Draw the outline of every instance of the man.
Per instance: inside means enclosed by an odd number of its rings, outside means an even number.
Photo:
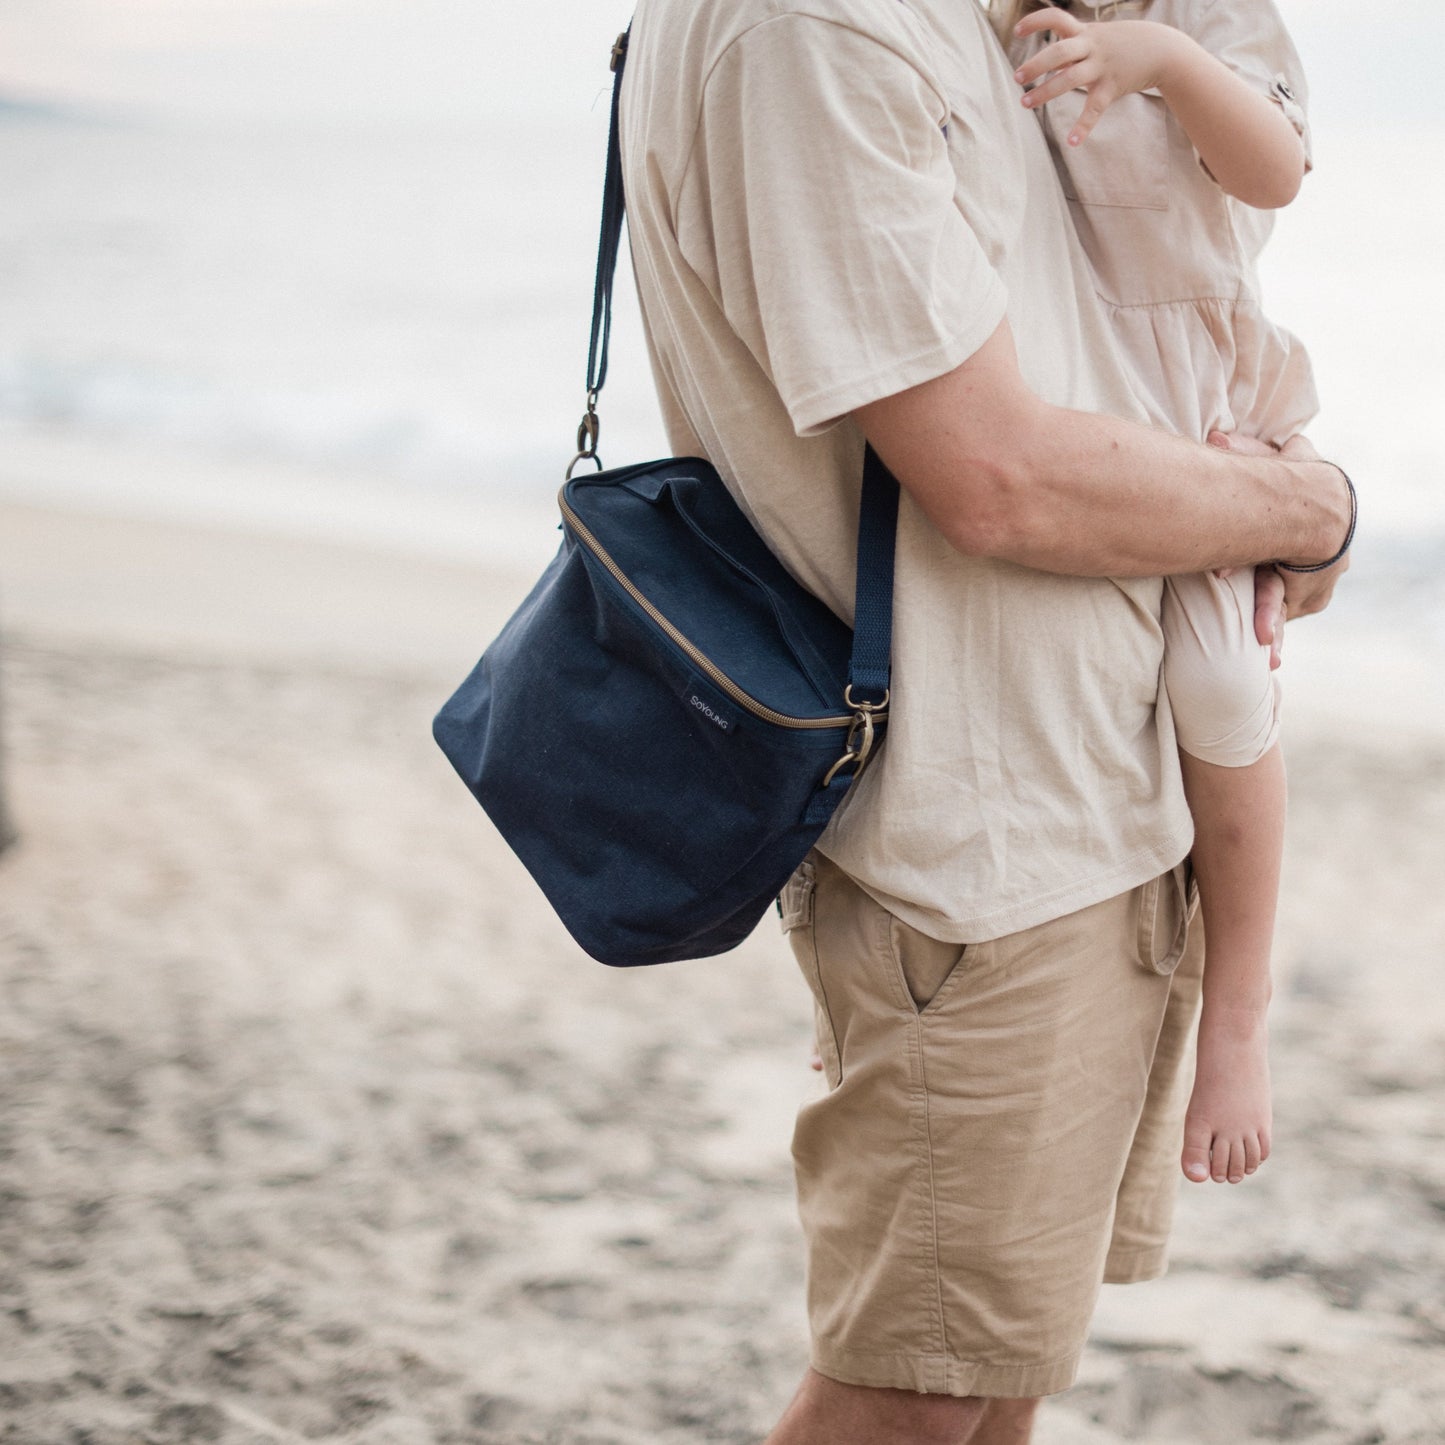
[[[771,1445],[1027,1441],[1036,1399],[1071,1383],[1100,1281],[1157,1276],[1167,1236],[1179,1054],[1197,989],[1196,960],[1171,980],[1187,928],[1183,863],[1191,842],[1167,701],[1159,695],[1161,575],[1281,557],[1305,565],[1333,556],[1350,523],[1344,481],[1298,442],[1283,456],[1240,456],[1148,431],[1113,353],[1040,136],[978,8],[963,0],[640,0],[622,96],[622,143],[634,262],[662,406],[674,449],[709,457],[790,570],[845,617],[850,614],[863,437],[871,441],[901,482],[888,743],[784,895],[784,922],[814,994],[829,1091],[801,1112],[794,1148],[808,1260],[813,1364]],[[1342,565],[1288,580],[1293,614],[1323,608]],[[1260,626],[1273,631],[1280,594],[1265,588]]]

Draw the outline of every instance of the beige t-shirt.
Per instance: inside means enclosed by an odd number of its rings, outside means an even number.
[[[622,95],[622,146],[633,259],[663,412],[674,450],[708,457],[784,564],[843,617],[851,618],[862,439],[848,412],[958,367],[992,334],[1007,311],[1027,383],[1055,403],[1143,418],[1114,352],[1040,134],[980,9],[964,0],[640,0]],[[1065,578],[955,552],[905,493],[900,508],[896,564],[892,703],[886,744],[824,834],[821,849],[905,921],[939,939],[971,943],[1015,932],[1122,892],[1177,864],[1192,840],[1167,705],[1159,695],[1161,582]]]
[[[1278,445],[1303,429],[1319,409],[1311,367],[1303,346],[1291,333],[1270,321],[1263,309],[1256,262],[1274,224],[1274,214],[1245,205],[1223,191],[1204,168],[1186,133],[1156,90],[1125,96],[1109,108],[1084,144],[1072,148],[1064,141],[1083,108],[1084,91],[1072,91],[1043,106],[1040,116],[1077,231],[1137,392],[1157,424],[1201,441],[1214,428],[1257,436]],[[1141,17],[1182,31],[1282,109],[1300,133],[1309,155],[1305,77],[1295,48],[1273,0],[1153,0]],[[1107,0],[1077,0],[1073,12],[1087,23],[1108,23],[1113,11]],[[1011,57],[1018,64],[1046,43],[1042,36],[1012,46]]]

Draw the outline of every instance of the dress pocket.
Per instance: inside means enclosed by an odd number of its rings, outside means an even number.
[[[1068,146],[1067,136],[1077,122],[1087,99],[1085,91],[1073,90],[1043,106],[1044,122],[1066,197],[1082,205],[1161,210],[1169,207],[1169,122],[1166,102],[1155,92],[1135,93],[1122,97],[1107,109],[1087,139],[1078,147]]]

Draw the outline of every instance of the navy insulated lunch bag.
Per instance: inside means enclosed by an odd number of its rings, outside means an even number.
[[[588,375],[588,401],[572,469],[559,497],[565,538],[556,557],[433,723],[435,739],[583,949],[603,963],[627,967],[718,954],[743,941],[812,845],[883,738],[887,715],[897,483],[869,447],[864,454],[854,630],[793,579],[742,514],[712,465],[697,458],[670,459],[571,477],[578,461],[597,461],[596,398],[605,380],[612,280],[623,212],[617,118],[625,35],[614,50],[613,108]]]

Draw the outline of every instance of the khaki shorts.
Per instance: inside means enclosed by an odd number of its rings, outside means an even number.
[[[1163,1273],[1177,1179],[1202,952],[1201,930],[1190,925],[1186,865],[1119,897],[1004,939],[964,946],[937,942],[898,920],[819,854],[804,862],[781,896],[783,923],[815,999],[827,1092],[801,1109],[793,1142],[799,1204],[808,1249],[808,1304],[816,1370],[843,1383],[961,1395],[1036,1397],[1072,1384],[1100,1283],[1144,1280]]]

